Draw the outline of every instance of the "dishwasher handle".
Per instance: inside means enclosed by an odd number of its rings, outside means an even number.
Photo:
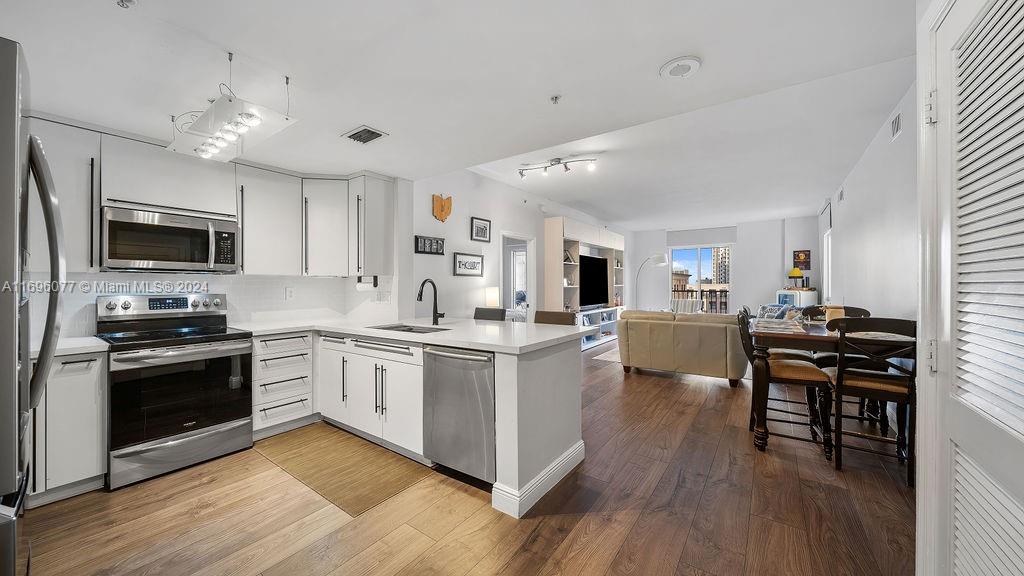
[[[483,356],[472,354],[454,352],[424,347],[423,353],[453,359],[486,363],[490,363],[493,361],[493,357],[489,355]]]

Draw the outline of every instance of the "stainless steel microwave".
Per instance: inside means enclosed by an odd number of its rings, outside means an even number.
[[[108,207],[103,208],[101,234],[102,268],[112,270],[167,271],[234,273],[238,271],[238,245],[239,229],[237,221],[130,208]]]

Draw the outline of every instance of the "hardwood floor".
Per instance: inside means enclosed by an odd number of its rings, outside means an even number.
[[[836,473],[814,445],[774,437],[766,453],[755,452],[747,425],[750,396],[749,381],[732,390],[725,380],[643,372],[624,375],[619,364],[592,358],[609,349],[607,344],[584,353],[583,420],[587,459],[520,521],[491,509],[489,493],[379,450],[365,441],[320,423],[263,441],[255,448],[111,493],[95,492],[27,512],[26,525],[32,542],[34,574],[261,574],[265,576],[366,574],[409,575],[639,575],[912,574],[914,561],[914,493],[903,485],[904,467],[870,454],[846,451],[844,470]],[[803,426],[775,423],[776,430],[799,434]],[[797,399],[803,390],[776,390]]]

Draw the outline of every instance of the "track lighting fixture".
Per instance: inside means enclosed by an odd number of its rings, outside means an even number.
[[[543,176],[547,176],[549,168],[561,166],[564,172],[570,172],[571,168],[570,165],[576,163],[583,162],[587,163],[587,170],[593,172],[596,168],[596,158],[554,158],[545,163],[530,165],[525,165],[517,170],[521,179],[525,179],[528,172],[540,170]]]

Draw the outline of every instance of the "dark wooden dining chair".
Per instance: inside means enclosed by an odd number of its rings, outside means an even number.
[[[916,322],[911,320],[884,318],[838,318],[830,321],[826,328],[839,331],[839,355],[837,367],[823,369],[830,375],[833,385],[829,395],[834,395],[834,460],[836,469],[842,468],[842,450],[849,448],[895,458],[907,464],[907,484],[914,487],[916,399]],[[843,399],[848,396],[873,400],[881,403],[892,402],[896,403],[897,425],[897,437],[881,436],[852,431],[844,431],[843,421],[852,418],[842,412]],[[842,442],[844,434],[895,445],[895,454],[865,446],[847,445]],[[888,415],[883,412],[881,416],[888,420]]]
[[[806,423],[810,430],[811,438],[796,436],[773,432],[772,435],[816,443],[822,446],[826,459],[831,460],[832,456],[830,422],[829,417],[821,418],[820,414],[828,414],[831,408],[829,391],[831,382],[829,375],[809,360],[789,357],[784,354],[773,354],[770,348],[768,362],[768,383],[788,384],[805,387],[807,413],[778,408],[773,408],[769,405],[767,410],[808,419]],[[745,306],[737,315],[737,321],[742,347],[749,362],[753,365],[754,359],[754,349],[750,326],[751,317],[748,310]],[[776,397],[772,397],[769,392],[769,403],[773,401],[788,404],[802,404],[802,402]],[[766,421],[793,424],[800,424],[787,419],[768,417]],[[753,430],[754,422],[753,403],[752,399],[749,430]]]
[[[544,324],[565,325],[572,326],[576,324],[576,316],[573,312],[550,311],[542,311],[538,310],[535,314],[534,322],[540,324]]]
[[[872,425],[878,425],[882,428],[883,434],[888,434],[888,420],[882,418],[887,406],[875,402],[867,403],[866,399],[859,399],[855,401],[858,405],[858,417]],[[805,320],[818,321],[826,321],[826,305],[812,305],[802,308],[801,313]],[[835,367],[838,362],[838,354],[834,352],[815,352],[812,359],[819,368]],[[867,309],[849,306],[843,306],[843,316],[857,318],[870,317],[871,313]]]
[[[506,308],[475,307],[474,318],[476,320],[486,320],[505,321],[506,317]]]

